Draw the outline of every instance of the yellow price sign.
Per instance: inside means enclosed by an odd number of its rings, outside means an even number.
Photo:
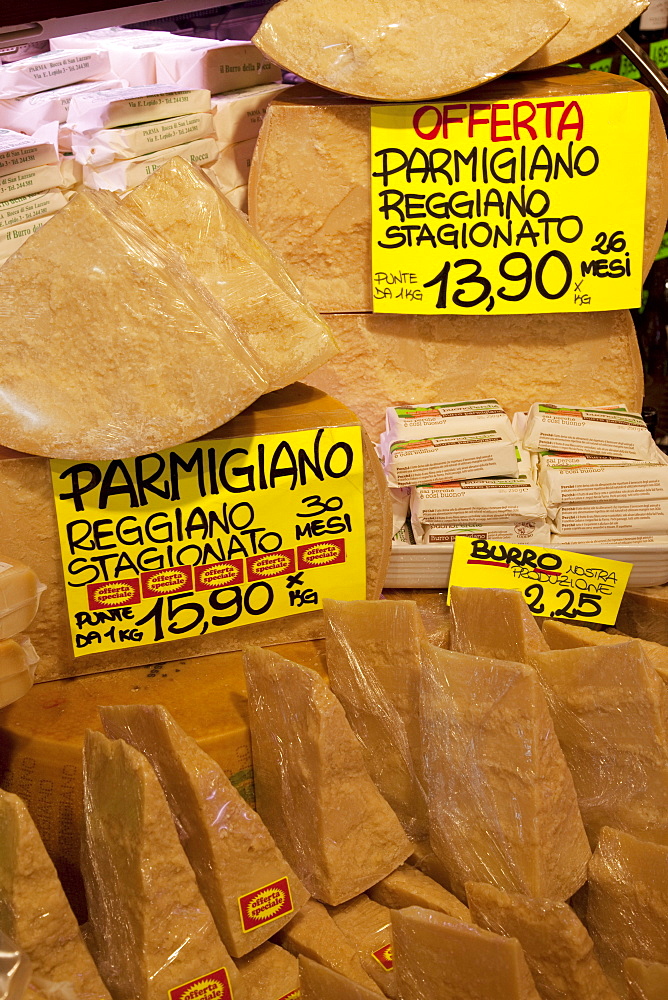
[[[76,656],[168,641],[304,613],[321,608],[323,598],[366,599],[366,559],[362,439],[360,426],[344,426],[221,440],[209,439],[130,459],[96,463],[52,460],[51,467],[72,642]]]
[[[434,315],[534,314],[615,310],[638,307],[641,301],[649,134],[650,94],[641,91],[531,99],[526,97],[485,102],[484,97],[445,103],[373,106],[371,112],[372,283],[374,312]]]
[[[455,543],[449,586],[515,590],[521,592],[532,614],[571,622],[579,621],[614,626],[633,564],[558,549],[458,536]]]

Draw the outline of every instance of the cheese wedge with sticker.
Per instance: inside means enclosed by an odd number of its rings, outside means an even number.
[[[335,923],[356,949],[363,968],[385,995],[395,1000],[399,997],[394,970],[390,908],[373,901],[366,893],[361,895],[337,907],[329,908],[329,912]]]
[[[297,958],[281,947],[269,941],[236,962],[244,986],[246,1000],[292,1000],[299,996],[299,964]]]
[[[451,649],[469,655],[530,663],[535,654],[548,651],[548,646],[520,591],[451,587],[450,593],[453,628],[451,639]]]
[[[301,996],[302,1000],[370,1000],[378,995],[361,985],[353,982],[336,972],[304,956],[300,956],[299,963],[301,990],[296,996]]]
[[[400,909],[412,906],[417,906],[441,912],[450,917],[468,923],[472,922],[470,911],[459,899],[423,872],[418,869],[403,865],[369,890],[368,894],[371,899],[392,909]]]

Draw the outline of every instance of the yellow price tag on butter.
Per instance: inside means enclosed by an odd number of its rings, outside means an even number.
[[[564,550],[459,536],[455,541],[449,587],[485,588],[521,591],[532,614],[571,622],[578,621],[614,626],[632,568],[632,564]]]

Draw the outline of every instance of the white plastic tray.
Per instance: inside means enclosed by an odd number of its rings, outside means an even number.
[[[394,543],[385,582],[386,588],[413,588],[436,589],[448,586],[454,543],[419,545],[398,544]],[[629,582],[629,587],[653,587],[668,583],[668,546],[597,546],[569,547],[563,551],[578,552],[615,560],[634,563]]]

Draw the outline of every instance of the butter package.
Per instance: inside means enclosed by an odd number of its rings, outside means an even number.
[[[151,121],[157,121],[184,115],[211,111],[211,94],[205,90],[182,90],[158,85],[117,90],[109,93],[100,92],[75,95],[70,104],[67,121],[74,124],[81,131],[119,127]]]
[[[0,65],[0,92],[4,99],[27,95],[83,81],[109,73],[110,67],[108,55],[100,50],[86,51],[53,51],[14,62]]]
[[[0,203],[31,194],[39,193],[52,188],[68,186],[64,181],[59,162],[55,162],[26,170],[19,171],[0,177]]]
[[[534,403],[529,412],[525,436],[523,441],[524,447],[533,452],[554,451],[623,458],[649,462],[653,461],[654,443],[643,419],[639,414],[619,410],[593,409],[550,404]]]
[[[386,472],[391,486],[410,486],[433,482],[450,482],[462,479],[508,476],[516,478],[519,474],[514,441],[511,433],[508,437],[492,429],[473,433],[463,433],[411,441],[392,440],[386,431],[381,437],[381,445]]]
[[[43,125],[53,122],[64,123],[67,119],[68,110],[72,98],[80,93],[106,91],[127,87],[127,82],[119,79],[100,81],[88,81],[21,97],[0,100],[0,126],[31,134]]]
[[[386,408],[386,430],[393,440],[406,441],[458,433],[471,433],[492,428],[513,440],[515,436],[510,420],[496,399],[445,403],[406,405]]]
[[[228,201],[240,212],[247,216],[248,210],[248,189],[247,184],[233,189],[232,191],[223,192]]]
[[[47,221],[54,217],[52,216],[44,216],[25,223],[7,227],[0,229],[0,262],[3,262],[17,251],[28,239],[32,235],[40,230]]]
[[[30,136],[7,129],[0,129],[0,175],[4,176],[18,171],[58,162],[57,135],[57,125],[51,123]]]
[[[181,87],[208,89],[213,95],[280,81],[282,76],[280,68],[265,57],[257,48],[247,41],[225,40],[191,37],[178,39],[177,44],[172,44],[168,35],[164,44],[155,50],[156,82],[164,84],[178,83]]]
[[[565,467],[550,465],[540,469],[539,481],[544,501],[550,510],[562,505],[608,502],[618,503],[660,499],[668,499],[668,466],[645,463],[628,463],[619,463],[575,465]]]
[[[465,526],[450,526],[412,524],[416,544],[453,544],[457,537],[467,537],[505,541],[513,541],[525,544],[531,542],[535,544],[549,546],[551,539],[550,527],[546,520],[538,518],[511,524],[481,524]]]
[[[213,116],[208,111],[159,121],[111,129],[106,129],[83,133],[72,131],[71,136],[72,151],[78,162],[96,167],[111,163],[115,160],[133,158],[214,135]]]
[[[258,135],[269,103],[275,97],[282,92],[289,89],[289,85],[278,83],[259,85],[246,90],[219,95],[212,97],[212,103],[214,111],[214,126],[217,139],[222,148]]]
[[[118,160],[101,167],[84,166],[84,184],[94,190],[123,191],[136,187],[149,176],[175,156],[179,156],[197,166],[205,166],[214,162],[219,154],[215,138],[211,137],[170,147],[156,152],[132,159]]]
[[[668,500],[647,500],[624,503],[600,503],[566,505],[558,508],[553,519],[553,531],[558,535],[593,535],[599,532],[605,534],[627,534],[647,533],[655,535],[668,533]]]
[[[26,630],[36,615],[39,605],[40,597],[46,588],[39,580],[35,572],[29,567],[20,562],[0,559],[0,640],[4,640]]]
[[[111,73],[127,81],[132,88],[156,84],[155,50],[170,40],[176,45],[180,38],[167,32],[117,27],[113,26],[50,39],[52,49],[96,49],[104,51],[108,57]]]
[[[73,192],[63,190],[59,188],[53,188],[42,192],[0,202],[0,227],[4,228],[21,224],[30,220],[50,215],[66,205],[69,199],[73,196]]]
[[[572,546],[580,548],[597,545],[637,546],[635,545],[662,547],[668,546],[668,534],[650,534],[641,533],[637,534],[621,534],[617,535],[611,534],[567,535],[554,535],[554,543],[560,547]]]
[[[546,512],[539,487],[525,475],[517,478],[491,478],[439,483],[434,485],[418,486],[411,489],[410,507],[413,523],[447,525],[479,523],[509,524],[536,518],[546,519]]]
[[[390,496],[392,505],[393,521],[393,535],[400,531],[405,524],[409,514],[410,498],[411,489],[405,488],[390,488]]]
[[[254,149],[256,144],[256,137],[251,138],[234,144],[224,149],[219,149],[219,154],[216,162],[207,168],[206,172],[223,193],[229,192],[239,187],[247,187]]]
[[[66,155],[62,155],[60,159],[60,171],[62,179],[62,186],[66,189],[70,189],[83,184],[83,166],[76,161],[73,155],[70,154]]]
[[[18,635],[13,638],[0,641],[0,709],[16,701],[28,692],[33,684],[37,662],[39,658],[29,638],[23,635]]]

